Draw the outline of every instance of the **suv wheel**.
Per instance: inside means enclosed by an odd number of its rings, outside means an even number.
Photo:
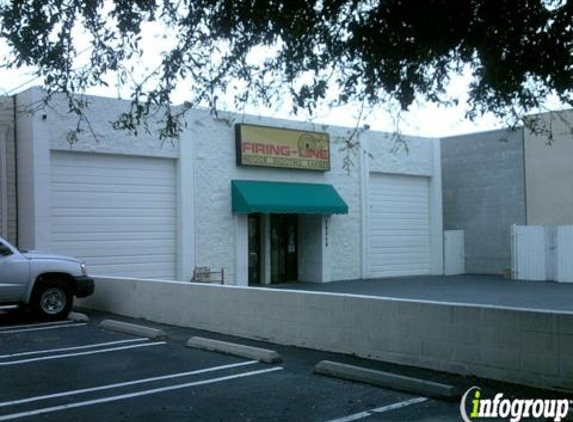
[[[73,297],[68,286],[64,283],[56,281],[46,281],[40,285],[35,293],[31,304],[32,308],[36,315],[45,320],[57,320],[66,318],[70,311],[73,303]]]

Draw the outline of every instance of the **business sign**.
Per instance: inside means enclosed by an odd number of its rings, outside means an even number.
[[[273,167],[295,169],[301,169],[319,171],[330,171],[330,164],[329,137],[327,133],[308,131],[302,131],[254,125],[235,124],[236,144],[237,164],[247,166]]]

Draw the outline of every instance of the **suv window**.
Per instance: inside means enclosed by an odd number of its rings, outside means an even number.
[[[0,242],[0,256],[8,256],[13,254],[12,250],[6,245],[4,243]]]

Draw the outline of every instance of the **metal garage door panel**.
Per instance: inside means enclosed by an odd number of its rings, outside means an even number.
[[[369,190],[368,270],[371,277],[430,274],[430,214],[429,179],[424,177],[380,174],[370,173]]]
[[[51,152],[51,234],[52,246],[55,251],[84,258],[93,274],[136,277],[172,279],[176,278],[176,172],[175,161],[170,159],[105,155],[68,152]]]

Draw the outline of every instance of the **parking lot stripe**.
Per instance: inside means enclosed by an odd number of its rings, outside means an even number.
[[[152,342],[141,344],[111,348],[96,350],[91,350],[86,352],[72,353],[60,355],[50,356],[46,356],[37,358],[25,359],[7,362],[0,362],[0,366],[7,366],[28,363],[40,361],[57,359],[80,356],[112,352],[131,349],[144,347],[148,347],[167,344],[162,340],[161,342]]]
[[[429,399],[422,397],[412,399],[387,405],[351,415],[345,417],[339,418],[332,420],[327,421],[329,422],[349,422],[364,419],[375,414],[379,414],[417,404],[422,403]]]
[[[228,381],[235,379],[254,376],[277,371],[282,370],[282,367],[274,367],[266,369],[241,373],[228,376],[221,377],[175,385],[132,393],[72,403],[56,406],[0,416],[0,421],[12,420],[25,417],[32,416],[88,406],[98,404],[106,403],[134,398],[156,394],[197,386]]]
[[[212,367],[191,371],[166,375],[129,381],[118,383],[89,388],[68,391],[46,395],[26,398],[12,401],[0,402],[0,407],[4,407],[39,401],[62,397],[70,396],[111,389],[165,380],[184,377],[238,367],[256,364],[258,361],[254,360],[252,361],[242,362],[231,364]]]
[[[15,357],[35,355],[42,354],[60,352],[66,351],[87,349],[113,345],[120,344],[139,342],[146,341],[150,339],[144,338],[140,338],[138,339],[134,339],[122,340],[100,343],[62,348],[41,350],[37,351],[33,351],[21,352],[3,355],[0,355],[0,359],[12,358]]]
[[[43,323],[27,324],[21,324],[8,326],[4,327],[0,327],[0,332],[4,330],[14,329],[25,328],[30,328],[42,326],[46,326],[71,323],[73,321],[67,320],[63,320],[61,321],[47,322]]]
[[[20,329],[0,331],[0,335],[4,334],[21,333],[27,332],[47,330],[65,328],[71,328],[83,326],[88,325],[85,323],[71,323],[67,325],[62,325],[42,327],[24,329]]]

